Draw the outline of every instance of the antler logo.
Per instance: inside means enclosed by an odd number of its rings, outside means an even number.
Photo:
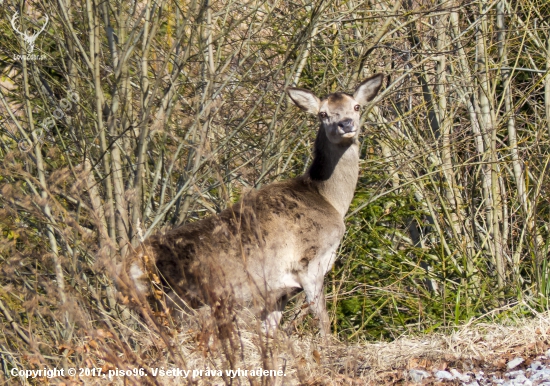
[[[47,13],[45,16],[46,20],[42,28],[37,32],[31,35],[27,30],[23,33],[16,27],[15,23],[18,17],[18,11],[13,16],[11,20],[11,24],[14,31],[21,35],[27,46],[28,53],[32,53],[34,49],[34,45],[37,38],[45,29],[49,20]]]

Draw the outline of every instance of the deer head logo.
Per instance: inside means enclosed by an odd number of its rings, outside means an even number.
[[[47,25],[49,18],[47,14],[45,16],[46,20],[42,28],[37,32],[31,35],[27,30],[23,33],[16,27],[15,23],[18,17],[18,11],[13,16],[11,20],[11,24],[14,31],[21,35],[27,46],[28,53],[33,53],[35,41],[39,35],[43,32]]]

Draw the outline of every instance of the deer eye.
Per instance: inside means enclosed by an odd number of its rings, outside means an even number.
[[[355,111],[359,111],[360,109],[360,105],[355,105],[354,108]]]
[[[325,112],[320,112],[319,115],[321,118],[325,118],[327,117],[327,113]]]

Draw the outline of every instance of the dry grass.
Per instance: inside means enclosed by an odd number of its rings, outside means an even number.
[[[159,349],[158,336],[148,331],[140,334],[136,353],[141,353],[142,363],[148,366],[149,378],[115,377],[111,380],[99,380],[95,378],[82,378],[85,384],[142,384],[146,381],[162,385],[179,385],[187,382],[199,384],[249,384],[304,385],[407,384],[407,370],[414,369],[436,370],[454,368],[464,371],[479,369],[497,370],[505,365],[509,359],[518,355],[527,358],[542,354],[550,347],[550,313],[538,314],[535,318],[509,320],[505,322],[481,323],[472,322],[457,329],[449,334],[435,333],[419,336],[407,334],[391,342],[363,343],[345,343],[332,339],[326,342],[313,333],[287,335],[281,330],[273,340],[258,332],[258,321],[244,312],[235,317],[235,322],[225,336],[221,336],[220,324],[213,318],[210,310],[205,310],[185,319],[171,341],[171,348]],[[167,376],[152,377],[153,368],[197,370],[203,370],[203,375],[188,378]],[[258,369],[283,370],[285,377],[237,376],[233,378],[227,371],[239,369],[249,371]],[[205,375],[207,371],[221,370],[223,375]],[[132,368],[138,365],[127,360],[123,368]],[[105,370],[110,369],[105,361],[101,361]],[[95,352],[101,357],[101,346]]]

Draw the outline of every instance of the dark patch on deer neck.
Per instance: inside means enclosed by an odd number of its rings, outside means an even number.
[[[320,194],[338,210],[343,217],[346,213],[353,197],[357,182],[359,167],[359,152],[357,138],[347,144],[337,145],[330,142],[327,137],[324,128],[321,127],[317,135],[314,146],[314,159],[310,168],[308,169],[307,176],[318,186]]]

